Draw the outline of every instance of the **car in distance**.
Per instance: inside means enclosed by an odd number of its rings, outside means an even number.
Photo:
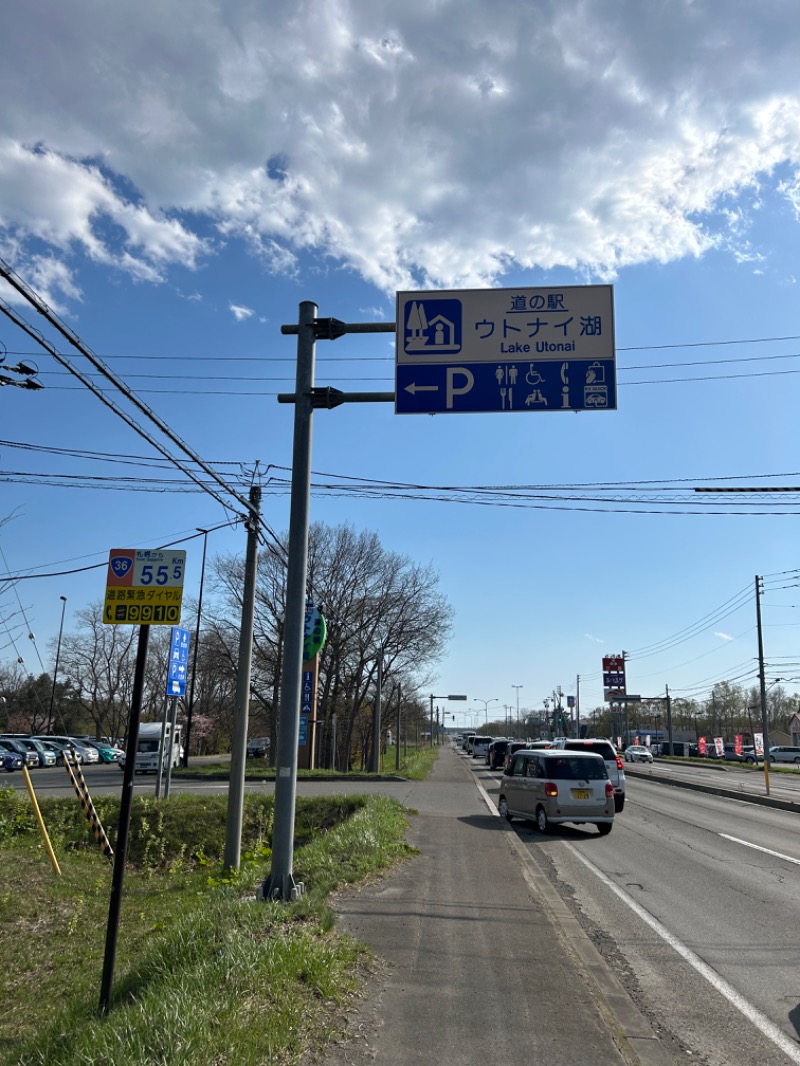
[[[518,751],[527,747],[527,742],[522,740],[510,740],[508,744],[506,752],[505,767],[508,767],[514,754]]]
[[[86,736],[80,736],[75,738],[77,740],[86,747],[93,748],[98,752],[99,758],[102,763],[117,763],[120,757],[124,752],[120,749],[103,741]]]
[[[22,743],[20,738],[2,736],[0,739],[0,746],[5,749],[15,752],[22,758],[24,763],[29,769],[38,768],[40,764],[39,753],[34,749],[29,748]]]
[[[27,750],[36,752],[39,758],[39,768],[52,767],[56,765],[56,754],[53,749],[45,746],[42,742],[27,736],[14,737]]]
[[[488,748],[495,738],[487,735],[477,735],[472,738],[471,752],[472,758],[478,758],[485,757]]]
[[[771,764],[778,763],[792,763],[796,765],[800,765],[800,747],[796,746],[781,746],[775,745],[769,747],[769,759]]]
[[[0,745],[0,769],[6,772],[12,772],[16,770],[21,770],[25,764],[22,756],[17,752],[9,748]]]
[[[644,762],[653,763],[653,755],[651,751],[647,746],[641,745],[630,745],[624,751],[624,761],[629,762]]]
[[[40,735],[32,738],[55,750],[56,754],[56,763],[60,766],[64,764],[64,752],[72,753],[77,762],[84,764],[99,762],[99,755],[96,750],[87,748],[82,742],[63,736],[58,737],[45,735]]]
[[[626,788],[624,769],[624,760],[617,752],[611,741],[606,738],[583,738],[579,739],[562,737],[553,739],[553,748],[574,751],[584,751],[602,755],[605,763],[609,778],[614,788],[615,813],[619,813],[623,810],[625,802]]]
[[[551,826],[565,823],[596,824],[600,835],[607,835],[612,829],[615,814],[614,791],[603,757],[592,752],[552,749],[521,749],[515,753],[501,781],[498,805],[500,815],[510,821],[516,817],[534,821],[541,832],[547,833]]]
[[[270,746],[270,738],[266,737],[251,738],[247,743],[247,758],[259,758],[264,757],[268,754]]]
[[[34,738],[36,739],[49,742],[55,745],[72,749],[76,754],[79,762],[83,764],[92,764],[100,762],[100,755],[96,748],[90,747],[82,740],[76,737],[64,735],[51,736],[40,735]]]
[[[509,742],[506,738],[496,738],[489,746],[486,753],[486,762],[491,770],[501,769],[505,767],[506,758]]]

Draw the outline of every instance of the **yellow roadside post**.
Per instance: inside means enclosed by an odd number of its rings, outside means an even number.
[[[59,876],[61,876],[61,871],[42,817],[33,786],[27,766],[23,766],[23,774],[30,799],[37,821],[42,838],[54,871]]]

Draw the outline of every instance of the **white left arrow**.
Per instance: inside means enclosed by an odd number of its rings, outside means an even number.
[[[412,382],[410,385],[406,386],[404,391],[407,391],[413,394],[419,391],[438,391],[439,385],[431,385],[423,386]]]

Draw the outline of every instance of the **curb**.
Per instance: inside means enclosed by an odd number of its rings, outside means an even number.
[[[793,813],[800,813],[800,801],[781,800],[766,795],[760,796],[737,789],[680,780],[658,774],[652,771],[634,770],[626,765],[626,774],[651,780],[674,787],[686,789],[738,800]]]

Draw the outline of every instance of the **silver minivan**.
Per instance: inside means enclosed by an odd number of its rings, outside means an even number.
[[[615,808],[614,789],[602,756],[594,753],[548,749],[539,750],[521,749],[514,754],[501,782],[497,809],[509,821],[516,817],[534,821],[541,832],[546,833],[552,825],[568,822],[578,824],[596,824],[601,835],[609,834],[613,825]]]
[[[792,763],[800,765],[800,747],[796,746],[771,746],[769,750],[769,757],[770,763]]]

